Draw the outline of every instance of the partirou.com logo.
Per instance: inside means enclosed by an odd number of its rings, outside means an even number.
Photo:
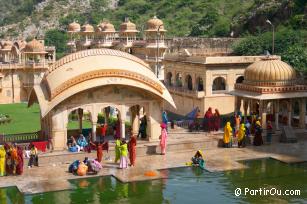
[[[238,197],[242,195],[244,196],[248,195],[253,196],[300,196],[301,194],[301,190],[293,190],[286,189],[288,190],[281,190],[273,187],[271,188],[259,188],[255,189],[245,188],[236,188],[234,193],[236,194],[234,195]]]

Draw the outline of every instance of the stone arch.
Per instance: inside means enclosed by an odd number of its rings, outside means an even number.
[[[185,87],[186,85],[185,89],[186,88],[189,90],[193,90],[193,81],[191,75],[187,74],[185,77]]]
[[[212,83],[212,91],[219,91],[226,90],[226,79],[223,77],[218,77],[214,78],[214,79]]]
[[[172,78],[173,76],[171,72],[168,72],[167,74],[167,78],[166,82],[167,86],[172,86],[173,84],[172,83],[173,79]]]
[[[202,77],[198,77],[196,83],[197,81],[197,91],[204,91],[203,81]]]
[[[242,83],[244,80],[244,76],[238,76],[236,80],[236,83]]]

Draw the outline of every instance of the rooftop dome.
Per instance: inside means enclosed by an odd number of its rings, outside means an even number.
[[[106,32],[115,32],[115,30],[114,25],[108,22],[108,23],[105,24],[104,29],[103,31]]]
[[[266,57],[259,61],[254,62],[254,63],[247,67],[247,68],[244,73],[244,77],[245,81],[250,82],[279,82],[294,81],[296,78],[296,72],[291,66],[284,62],[273,56],[269,57]]]
[[[120,32],[138,32],[137,28],[136,30],[136,25],[134,23],[130,22],[131,21],[127,18],[120,26]]]
[[[68,25],[68,32],[79,32],[81,29],[80,24],[79,24],[75,22],[71,23]]]
[[[33,39],[33,40],[26,44],[24,51],[27,52],[38,53],[45,52],[45,49],[43,44],[37,40],[35,39]]]
[[[2,43],[2,49],[5,50],[11,50],[12,46],[13,46],[13,42],[11,41],[5,41],[3,42]]]
[[[93,26],[89,24],[85,24],[86,25],[83,25],[81,30],[83,31],[81,32],[94,32],[94,27]]]
[[[167,31],[164,28],[163,21],[159,19],[155,16],[153,18],[148,20],[147,23],[147,30],[145,31],[157,31],[159,29],[159,31],[163,31],[161,32]],[[160,30],[159,27],[159,25],[160,26]]]

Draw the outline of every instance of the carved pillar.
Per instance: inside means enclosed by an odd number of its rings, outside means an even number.
[[[260,101],[259,106],[259,115],[261,115],[261,125],[263,129],[266,129],[266,120],[267,110],[266,105],[267,105],[265,101]]]
[[[78,114],[79,126],[79,132],[82,133],[82,129],[83,129],[82,125],[83,113],[83,109],[79,108],[78,110]]]
[[[150,102],[148,108],[147,117],[148,123],[147,121],[148,127],[147,131],[149,138],[150,141],[157,140],[158,140],[161,132],[160,124],[162,123],[162,102],[154,101],[156,102]]]
[[[138,106],[134,106],[132,107],[131,108],[131,118],[132,130],[133,134],[138,134],[139,124],[139,108]]]
[[[67,137],[67,127],[66,129],[67,121],[67,110],[61,111],[63,110],[58,110],[60,111],[52,112],[51,115],[51,134],[54,150],[62,150],[66,149]]]
[[[243,103],[244,113],[244,123],[246,123],[247,119],[247,111],[249,103],[248,99],[243,99]]]
[[[291,126],[292,112],[292,101],[290,100],[288,104],[288,118],[287,125],[290,126]]]
[[[305,129],[306,121],[305,122],[306,118],[306,98],[302,98],[300,101],[300,116],[299,127]]]
[[[92,137],[93,141],[96,141],[96,130],[97,126],[96,128],[97,124],[96,122],[92,122]]]
[[[120,116],[119,120],[120,120],[121,138],[123,138],[124,140],[125,136],[125,129],[126,113],[126,108],[123,104],[120,108],[120,114],[121,112]]]
[[[276,130],[279,130],[279,100],[277,99],[275,103],[275,126]]]

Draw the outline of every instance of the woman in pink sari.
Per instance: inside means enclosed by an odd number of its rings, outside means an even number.
[[[165,155],[166,152],[167,138],[166,124],[163,123],[160,125],[161,129],[160,141],[161,153],[163,155]]]

